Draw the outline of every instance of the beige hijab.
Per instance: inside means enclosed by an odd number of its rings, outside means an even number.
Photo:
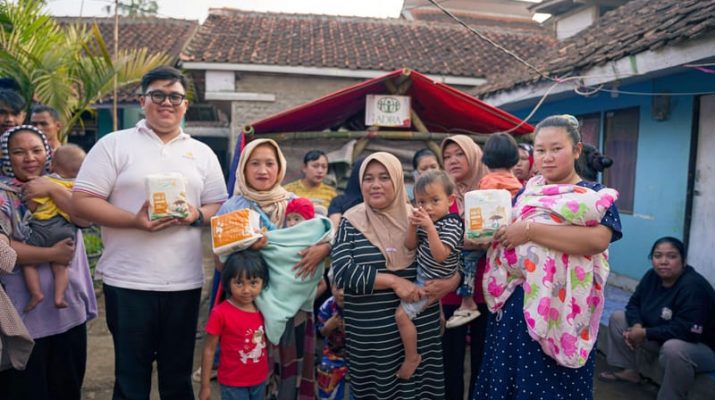
[[[386,208],[379,210],[374,209],[364,202],[349,209],[344,216],[349,222],[367,238],[369,242],[376,246],[386,259],[386,268],[392,271],[401,270],[411,265],[415,258],[415,252],[407,249],[404,245],[405,237],[411,211],[405,189],[402,165],[396,157],[386,152],[378,152],[369,156],[364,160],[360,169],[359,177],[362,182],[365,171],[372,161],[378,162],[385,167],[390,177],[395,190],[395,198]],[[362,197],[366,197],[364,192]]]
[[[444,139],[441,144],[441,151],[443,155],[446,145],[451,142],[456,144],[461,148],[465,155],[467,160],[468,166],[472,166],[462,181],[456,182],[455,188],[456,200],[459,212],[462,217],[464,216],[464,197],[467,192],[478,189],[480,180],[488,171],[486,166],[481,162],[483,153],[480,147],[469,137],[465,135],[454,135]]]
[[[285,190],[280,184],[285,177],[286,167],[286,161],[277,143],[270,139],[254,139],[245,147],[240,158],[237,173],[237,177],[233,195],[241,195],[247,199],[254,201],[269,218],[272,223],[276,224],[277,229],[283,227],[285,219],[285,212],[287,204],[290,198],[290,193]],[[245,169],[252,153],[256,148],[263,144],[268,144],[274,148],[278,159],[279,168],[275,185],[269,191],[259,191],[254,189],[248,185],[245,175]]]

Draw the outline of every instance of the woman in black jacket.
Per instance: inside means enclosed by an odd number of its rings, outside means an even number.
[[[664,372],[663,380],[658,395],[658,399],[685,399],[688,390],[694,381],[696,373],[715,370],[715,292],[709,282],[692,267],[686,264],[686,251],[682,241],[671,237],[662,237],[654,243],[649,256],[653,266],[640,281],[625,310],[613,313],[609,322],[608,364],[622,369],[616,372],[604,372],[599,375],[600,380],[638,382],[640,378],[635,366],[635,350],[640,346],[659,352],[659,362]]]

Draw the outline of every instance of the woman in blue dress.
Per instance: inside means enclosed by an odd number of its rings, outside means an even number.
[[[563,367],[542,350],[542,346],[530,336],[524,313],[524,290],[519,285],[496,314],[489,314],[484,359],[474,389],[473,399],[499,400],[504,399],[547,399],[592,399],[592,390],[595,350],[591,350],[584,365],[578,368]],[[621,238],[621,227],[618,212],[614,204],[608,209],[600,223],[594,226],[552,225],[519,221],[496,233],[495,240],[508,249],[530,242],[538,246],[571,255],[592,256],[606,251],[610,243]],[[601,184],[583,181],[575,171],[574,163],[579,157],[582,147],[578,122],[573,116],[561,115],[547,118],[537,125],[535,133],[534,153],[537,170],[541,173],[547,184],[565,184],[578,185],[598,191],[605,187]],[[521,193],[514,198],[517,204],[520,199]]]

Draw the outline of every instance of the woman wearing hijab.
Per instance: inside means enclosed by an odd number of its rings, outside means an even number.
[[[282,229],[285,225],[285,212],[289,201],[295,196],[280,185],[286,173],[286,161],[277,143],[269,139],[254,139],[243,150],[236,174],[237,178],[233,196],[222,206],[216,215],[221,215],[238,209],[249,208],[259,213],[262,227],[271,230]],[[314,337],[313,316],[311,312],[299,311],[287,324],[285,331],[280,340],[279,349],[281,366],[278,393],[278,399],[314,399]],[[329,253],[331,245],[324,243],[311,246],[300,252],[302,259],[293,267],[297,277],[307,277],[314,273],[318,265]],[[252,245],[252,250],[259,250],[267,244],[265,237]]]
[[[435,301],[413,320],[418,330],[418,350],[423,360],[410,381],[399,380],[396,375],[404,356],[400,337],[393,315],[401,300],[411,301],[420,297],[420,290],[413,282],[416,277],[415,253],[404,247],[404,243],[410,209],[405,191],[401,163],[392,155],[382,151],[367,157],[361,167],[359,175],[364,202],[348,210],[340,222],[332,254],[336,286],[345,292],[344,318],[347,339],[346,343],[350,361],[351,389],[356,399],[444,399],[442,352],[440,340],[440,311],[436,299],[455,288],[458,283],[456,278],[428,282],[426,286],[428,296]],[[441,286],[440,290],[429,290],[431,282]]]
[[[35,342],[34,348],[24,370],[11,369],[0,372],[0,385],[3,399],[79,399],[85,371],[87,341],[86,322],[96,317],[97,311],[95,294],[81,235],[78,231],[76,240],[66,239],[48,248],[36,247],[24,243],[29,233],[26,216],[28,210],[22,202],[24,198],[33,198],[39,196],[50,196],[58,206],[69,209],[70,192],[40,177],[47,172],[51,152],[44,134],[35,127],[25,125],[10,129],[0,138],[1,168],[4,176],[0,180],[0,230],[11,239],[10,244],[17,254],[17,264],[38,264],[42,290],[50,294],[53,290],[53,278],[48,264],[52,262],[68,264],[70,283],[66,293],[67,308],[57,309],[52,301],[41,302],[33,311],[24,313],[25,307],[30,297],[19,267],[10,274],[0,276],[0,280],[13,304]]]
[[[446,329],[443,339],[446,399],[464,399],[464,373],[463,369],[466,345],[467,326],[471,337],[470,372],[470,392],[480,367],[484,348],[484,340],[486,333],[486,318],[472,318],[470,323]],[[480,148],[470,137],[463,135],[454,135],[443,140],[441,147],[444,169],[455,182],[456,199],[450,210],[464,219],[464,197],[467,192],[478,189],[481,178],[488,172],[486,166],[481,162],[482,152]],[[465,266],[464,287],[467,283],[472,289],[471,295],[477,305],[478,313],[485,314],[487,310],[481,289],[481,281],[484,271],[484,250],[472,242],[465,240],[463,253]],[[442,299],[443,310],[446,319],[450,319],[458,309],[462,301],[460,295],[468,293],[450,293]],[[474,316],[474,312],[470,310],[470,314],[461,317],[467,319]]]

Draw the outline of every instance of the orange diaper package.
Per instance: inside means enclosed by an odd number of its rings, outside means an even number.
[[[177,218],[184,218],[188,217],[189,213],[188,203],[186,193],[186,180],[180,173],[165,173],[163,174],[153,174],[146,176],[146,189],[149,202],[149,207],[148,212],[150,220],[153,220],[170,217]]]
[[[262,236],[260,225],[260,217],[258,213],[247,208],[237,210],[218,216],[212,216],[211,221],[212,247],[215,254],[220,256],[230,254],[236,251],[246,249]]]

